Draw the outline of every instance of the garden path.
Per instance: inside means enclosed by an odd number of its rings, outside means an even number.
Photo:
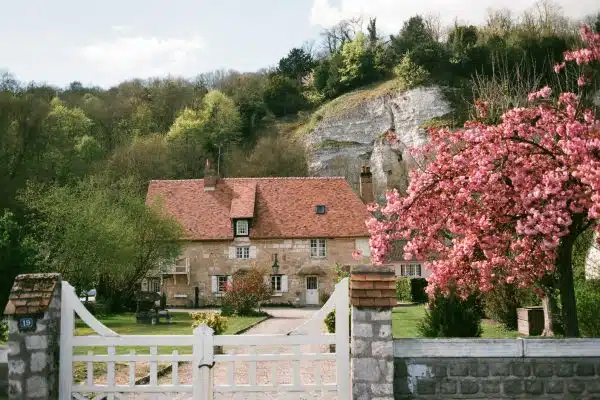
[[[274,317],[263,322],[249,330],[244,334],[285,334],[303,324],[318,309],[282,308],[274,308],[265,310]],[[283,393],[279,392],[267,393],[261,392],[259,393],[229,393],[215,394],[214,400],[276,400],[293,399],[336,400],[337,396],[329,393],[301,394]],[[257,378],[258,384],[271,384],[272,367],[275,366],[278,384],[292,383],[292,368],[290,362],[257,362]],[[315,383],[314,372],[318,362],[323,383],[335,382],[336,378],[335,361],[301,362],[301,378],[304,383]],[[241,362],[235,362],[235,383],[243,384],[248,382],[248,369],[246,364]],[[215,383],[220,384],[226,383],[227,377],[227,363],[217,363],[214,368],[214,375]],[[268,345],[255,348],[258,353],[288,353],[293,351],[293,347]],[[182,383],[191,383],[192,371],[191,365],[187,364],[179,367],[179,378]],[[302,346],[301,351],[320,352],[328,351],[326,346],[313,346]],[[164,398],[181,400],[191,399],[191,396],[184,394],[174,394]],[[147,395],[139,394],[132,398],[139,400],[158,399],[153,395]],[[171,382],[171,375],[169,374],[159,379],[160,383],[167,384]],[[239,354],[249,352],[247,347],[236,347],[235,351]],[[223,351],[230,354],[233,349],[226,346]]]

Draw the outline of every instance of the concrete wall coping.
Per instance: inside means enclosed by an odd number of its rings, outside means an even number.
[[[8,363],[8,351],[9,351],[7,346],[0,346],[0,363]]]
[[[600,339],[525,339],[521,338],[511,339],[467,339],[454,338],[450,339],[394,339],[394,358],[432,358],[495,357],[509,358],[522,357],[600,357]]]

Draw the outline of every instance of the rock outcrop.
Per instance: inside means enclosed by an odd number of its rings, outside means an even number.
[[[427,140],[427,132],[418,126],[425,121],[448,113],[452,110],[444,97],[440,87],[434,86],[413,89],[405,92],[391,92],[359,103],[342,114],[327,116],[318,122],[315,127],[305,138],[309,155],[309,168],[313,176],[345,176],[356,190],[358,187],[358,174],[361,165],[369,165],[373,174],[375,193],[378,199],[384,198],[387,188],[395,187],[403,190],[407,187],[408,170],[416,165],[406,149],[423,145]],[[400,142],[396,145],[392,146],[381,136],[390,129],[394,127]]]

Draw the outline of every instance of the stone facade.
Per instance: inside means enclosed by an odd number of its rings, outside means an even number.
[[[401,339],[394,341],[394,391],[396,400],[469,399],[525,399],[556,400],[561,399],[600,400],[600,340],[576,339],[559,340],[545,339],[480,340],[472,339]]]
[[[352,396],[354,400],[391,400],[393,396],[393,384],[394,370],[392,328],[392,308],[395,303],[395,280],[394,271],[389,268],[362,265],[352,267],[350,282],[350,300],[352,305],[351,320],[351,362]]]
[[[9,352],[8,357],[9,400],[26,399],[58,399],[58,379],[60,332],[61,292],[60,276],[56,274],[33,274],[18,276],[13,286],[5,312],[9,314],[8,325],[9,330],[8,341]],[[36,316],[36,322],[33,330],[27,331],[19,329],[19,319],[27,316]]]
[[[250,239],[246,237],[238,237],[231,241],[214,241],[192,242],[185,245],[181,256],[189,260],[189,284],[187,275],[164,275],[162,290],[167,293],[167,303],[172,306],[189,307],[194,304],[195,288],[198,288],[200,306],[219,304],[220,297],[212,291],[212,275],[231,275],[241,269],[256,267],[265,269],[270,275],[275,254],[278,254],[279,274],[287,277],[287,291],[275,294],[270,302],[298,305],[307,305],[306,276],[318,276],[318,304],[323,304],[323,299],[333,291],[334,283],[332,275],[335,264],[350,265],[359,262],[352,258],[352,252],[359,246],[365,247],[368,238],[334,238],[326,239],[326,258],[310,258],[310,239]],[[236,247],[245,247],[249,246],[249,259],[236,259]]]

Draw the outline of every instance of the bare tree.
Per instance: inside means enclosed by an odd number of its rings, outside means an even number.
[[[346,19],[341,21],[332,27],[324,30],[320,33],[323,40],[323,46],[329,55],[335,52],[340,49],[344,42],[353,40],[359,32],[362,32],[363,18],[361,17],[353,17],[355,18]]]
[[[440,14],[429,13],[423,17],[423,22],[426,30],[432,38],[436,41],[440,41],[442,38],[443,31]]]
[[[496,10],[492,9],[487,10],[486,24],[484,29],[488,34],[493,35],[506,36],[510,32],[514,25],[512,13],[509,9],[504,8]]]

